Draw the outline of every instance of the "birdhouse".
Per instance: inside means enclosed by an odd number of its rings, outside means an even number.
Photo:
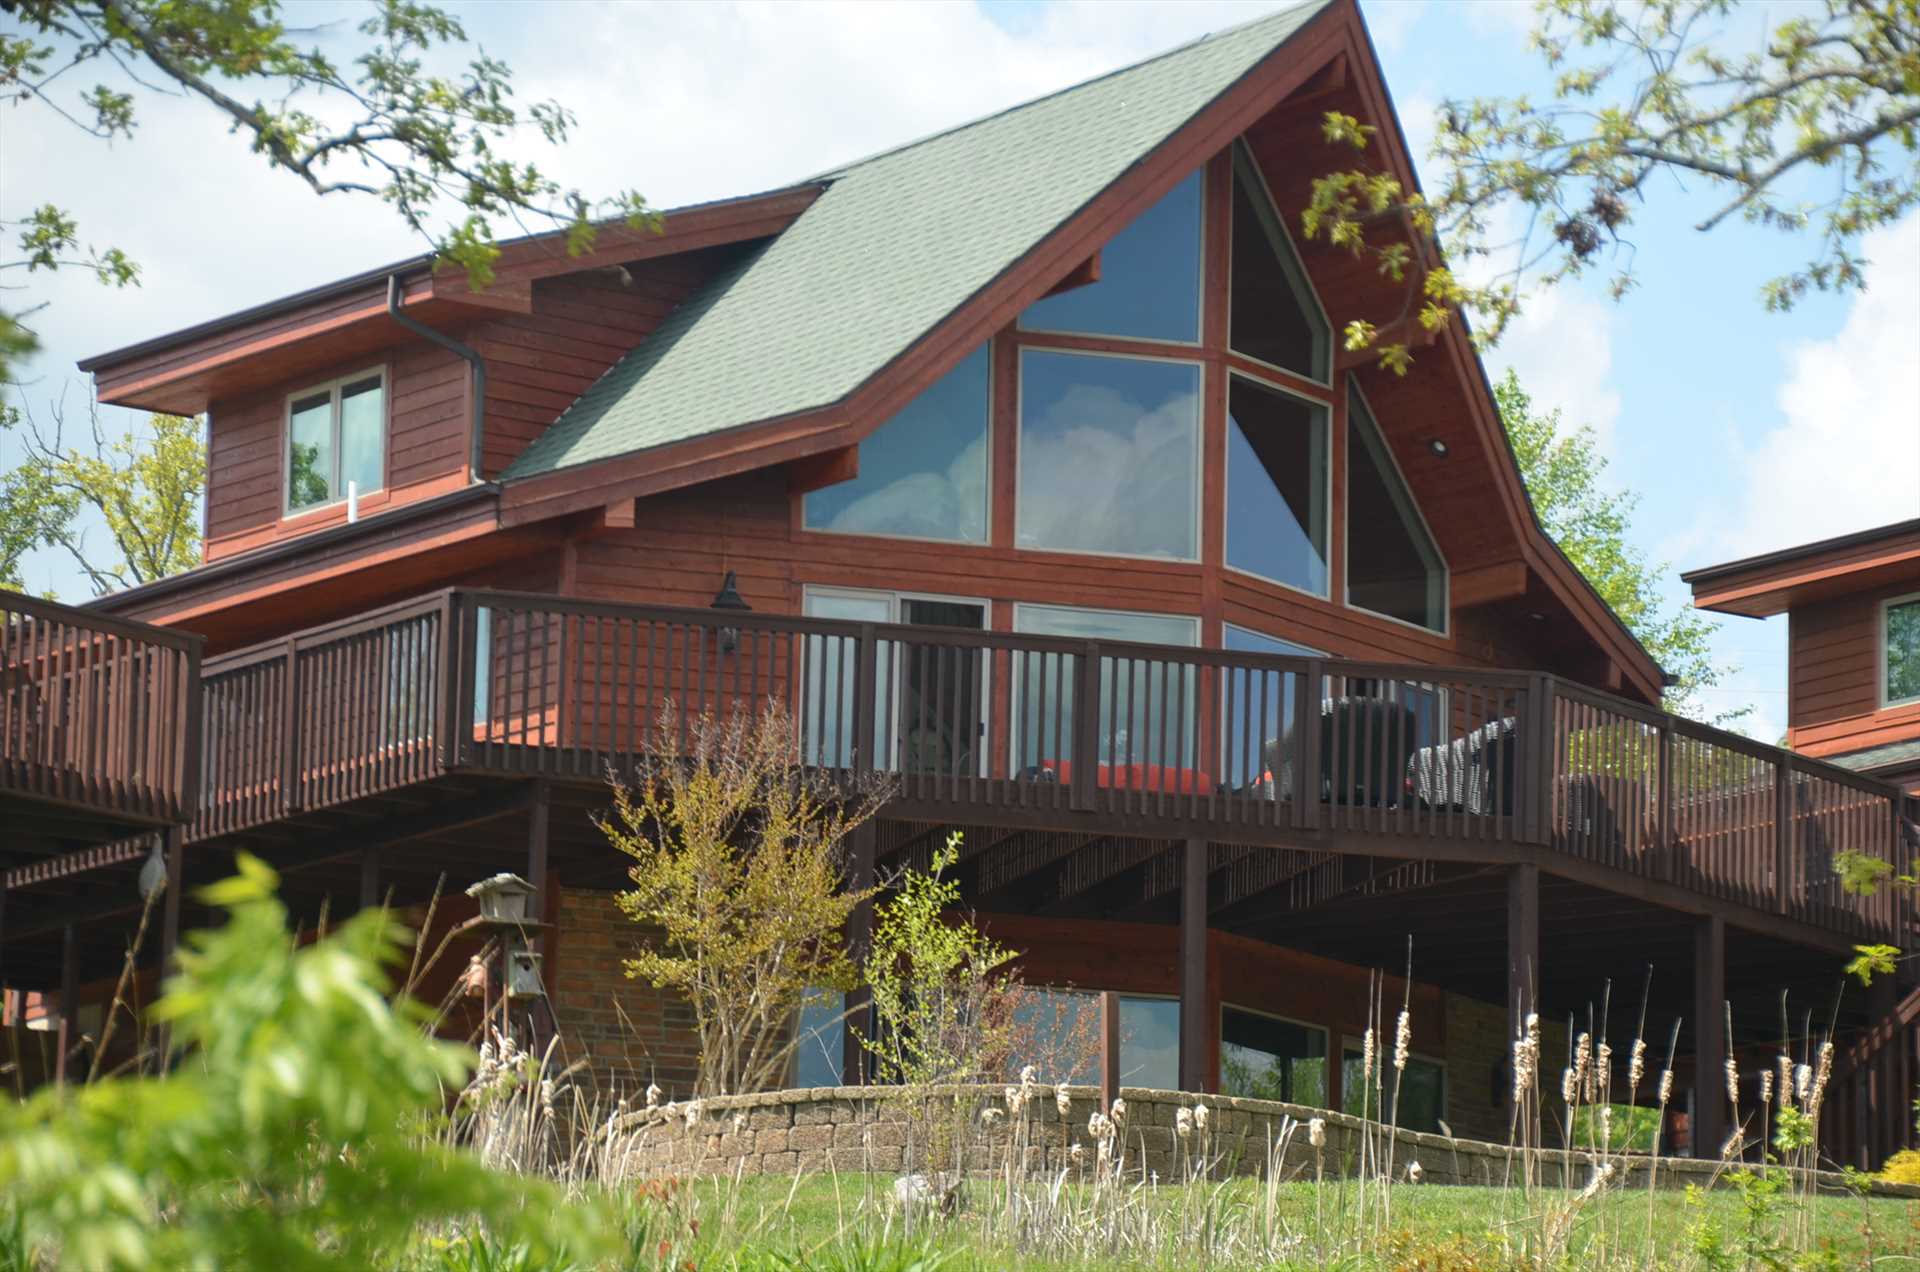
[[[535,891],[525,879],[510,873],[500,873],[472,885],[465,891],[477,901],[481,919],[510,922],[523,921],[528,918],[529,900]]]
[[[544,995],[541,966],[542,957],[539,953],[523,948],[511,948],[507,955],[506,994],[510,998],[525,998],[540,997]]]

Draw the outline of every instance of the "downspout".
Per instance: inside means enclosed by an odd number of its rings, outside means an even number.
[[[484,359],[476,350],[404,313],[402,309],[400,274],[388,276],[387,314],[404,328],[446,349],[468,362],[471,369],[470,395],[472,404],[470,428],[471,444],[469,462],[470,483],[483,482],[483,431],[487,380]]]

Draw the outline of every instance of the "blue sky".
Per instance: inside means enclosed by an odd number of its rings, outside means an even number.
[[[1703,237],[1687,228],[1705,204],[1699,192],[1667,188],[1634,234],[1641,288],[1619,307],[1585,286],[1542,297],[1489,364],[1516,366],[1535,398],[1600,431],[1613,482],[1642,496],[1633,534],[1647,553],[1681,569],[1920,514],[1920,219],[1875,237],[1867,297],[1817,297],[1786,318],[1761,312],[1758,285],[1798,261],[1799,243],[1737,223]],[[662,207],[769,187],[1111,69],[1282,5],[1211,0],[1168,3],[1011,0],[1001,3],[574,3],[561,7],[500,0],[454,5],[482,45],[512,62],[528,95],[560,97],[581,117],[571,146],[547,160],[563,178],[600,190],[635,185]],[[379,206],[317,200],[284,176],[270,173],[215,121],[184,101],[145,99],[142,133],[108,153],[41,116],[9,111],[0,140],[0,212],[15,216],[26,199],[51,199],[76,211],[89,242],[124,246],[146,269],[141,289],[111,295],[77,279],[55,281],[42,327],[48,348],[23,396],[40,414],[63,391],[71,408],[85,399],[73,360],[415,252],[419,247]],[[1449,96],[1539,90],[1545,81],[1524,40],[1528,6],[1516,0],[1365,0],[1365,9],[1402,121],[1418,147],[1437,104]],[[1718,648],[1744,668],[1708,707],[1753,706],[1752,731],[1771,740],[1784,724],[1784,624],[1727,619]],[[290,20],[337,44],[359,6],[307,1],[289,5]],[[30,564],[29,582],[76,598],[86,591],[68,565],[44,555]]]

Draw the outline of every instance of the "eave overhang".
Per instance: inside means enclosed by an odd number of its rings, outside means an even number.
[[[1911,582],[1920,583],[1920,517],[1686,572],[1680,578],[1692,588],[1695,607],[1722,613],[1760,618],[1782,613],[1797,606]]]

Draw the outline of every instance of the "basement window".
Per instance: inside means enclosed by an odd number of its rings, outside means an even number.
[[[385,401],[386,371],[375,368],[295,392],[286,399],[285,512],[294,513],[347,499],[350,486],[361,496],[382,488],[384,477],[386,418]]]
[[[1920,594],[1890,599],[1884,603],[1882,631],[1884,646],[1882,662],[1882,706],[1894,706],[1920,702]]]
[[[1327,1031],[1276,1017],[1227,1006],[1222,1011],[1220,1092],[1224,1095],[1324,1107],[1326,1100]]]

